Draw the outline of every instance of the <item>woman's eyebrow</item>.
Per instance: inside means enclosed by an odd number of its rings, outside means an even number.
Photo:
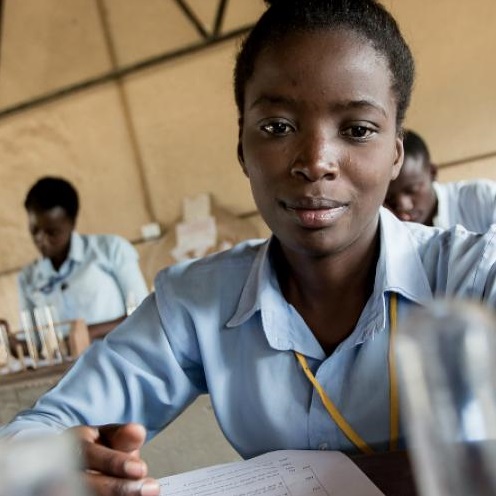
[[[387,113],[384,107],[376,101],[372,99],[360,99],[354,100],[350,99],[345,101],[333,103],[331,106],[332,109],[338,111],[342,110],[370,108],[378,111],[386,117],[387,117]]]
[[[362,109],[367,108],[379,111],[382,114],[387,118],[387,113],[384,107],[375,100],[370,98],[362,98],[358,99],[350,99],[332,103],[329,107],[334,111],[343,111],[353,109]],[[265,104],[293,106],[297,104],[296,99],[286,96],[271,94],[261,94],[249,107],[250,110],[254,108]]]
[[[257,98],[249,107],[250,110],[258,106],[266,104],[274,104],[295,105],[297,101],[293,98],[283,96],[279,95],[263,94]]]

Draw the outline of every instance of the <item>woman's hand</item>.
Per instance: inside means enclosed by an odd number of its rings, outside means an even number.
[[[148,469],[145,462],[140,458],[140,449],[145,442],[146,432],[143,425],[131,423],[120,425],[109,425],[98,427],[81,426],[71,429],[80,441],[82,448],[86,482],[95,495],[102,496],[158,496],[160,492],[159,483],[155,480],[147,477]]]

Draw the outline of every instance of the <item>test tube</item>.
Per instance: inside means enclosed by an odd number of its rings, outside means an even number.
[[[62,356],[61,351],[59,345],[59,341],[58,336],[55,330],[54,322],[52,316],[51,308],[48,306],[44,306],[43,308],[45,324],[45,330],[47,338],[47,343],[49,344],[52,361],[56,361],[58,362],[62,361]]]
[[[40,355],[49,362],[52,358],[51,349],[49,345],[45,331],[46,324],[45,323],[45,316],[44,312],[43,307],[35,307],[33,312],[36,326],[41,345]]]
[[[37,342],[32,320],[30,312],[26,310],[22,310],[20,315],[21,321],[21,326],[23,330],[26,342],[28,353],[32,361],[33,368],[37,368],[39,357],[37,347]]]
[[[7,331],[4,325],[0,323],[0,367],[3,363],[7,368],[10,372],[12,369],[12,364],[11,362],[12,358],[10,353],[10,349]]]

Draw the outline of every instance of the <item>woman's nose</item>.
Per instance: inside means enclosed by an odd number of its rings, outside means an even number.
[[[413,208],[413,201],[410,195],[404,194],[399,194],[396,199],[395,202],[395,210],[401,213],[402,212],[410,212]]]
[[[312,182],[324,179],[334,179],[338,176],[339,170],[339,145],[327,135],[326,131],[313,131],[315,132],[302,134],[297,154],[293,163],[291,172],[294,176],[299,177]]]
[[[33,239],[36,245],[36,246],[40,247],[45,245],[46,243],[46,234],[41,231],[33,235]]]

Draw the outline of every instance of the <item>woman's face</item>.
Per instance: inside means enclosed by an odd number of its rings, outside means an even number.
[[[46,211],[41,211],[29,210],[28,214],[29,230],[35,245],[44,258],[45,257],[60,265],[66,258],[69,250],[71,237],[72,232],[74,228],[74,220],[69,217],[63,208],[59,207],[55,207]]]
[[[349,31],[291,34],[266,49],[257,57],[253,74],[246,84],[244,111],[241,121],[239,150],[242,167],[250,182],[255,201],[263,218],[285,249],[320,257],[340,253],[353,247],[368,249],[377,232],[378,210],[384,199],[389,182],[397,176],[403,159],[403,150],[396,126],[396,101],[391,88],[391,79],[387,61],[367,42]]]
[[[403,166],[399,175],[389,186],[386,196],[384,205],[392,211],[400,220],[420,223],[431,225],[436,209],[437,197],[433,186],[433,182],[435,178],[435,168],[420,155],[405,155]]]

